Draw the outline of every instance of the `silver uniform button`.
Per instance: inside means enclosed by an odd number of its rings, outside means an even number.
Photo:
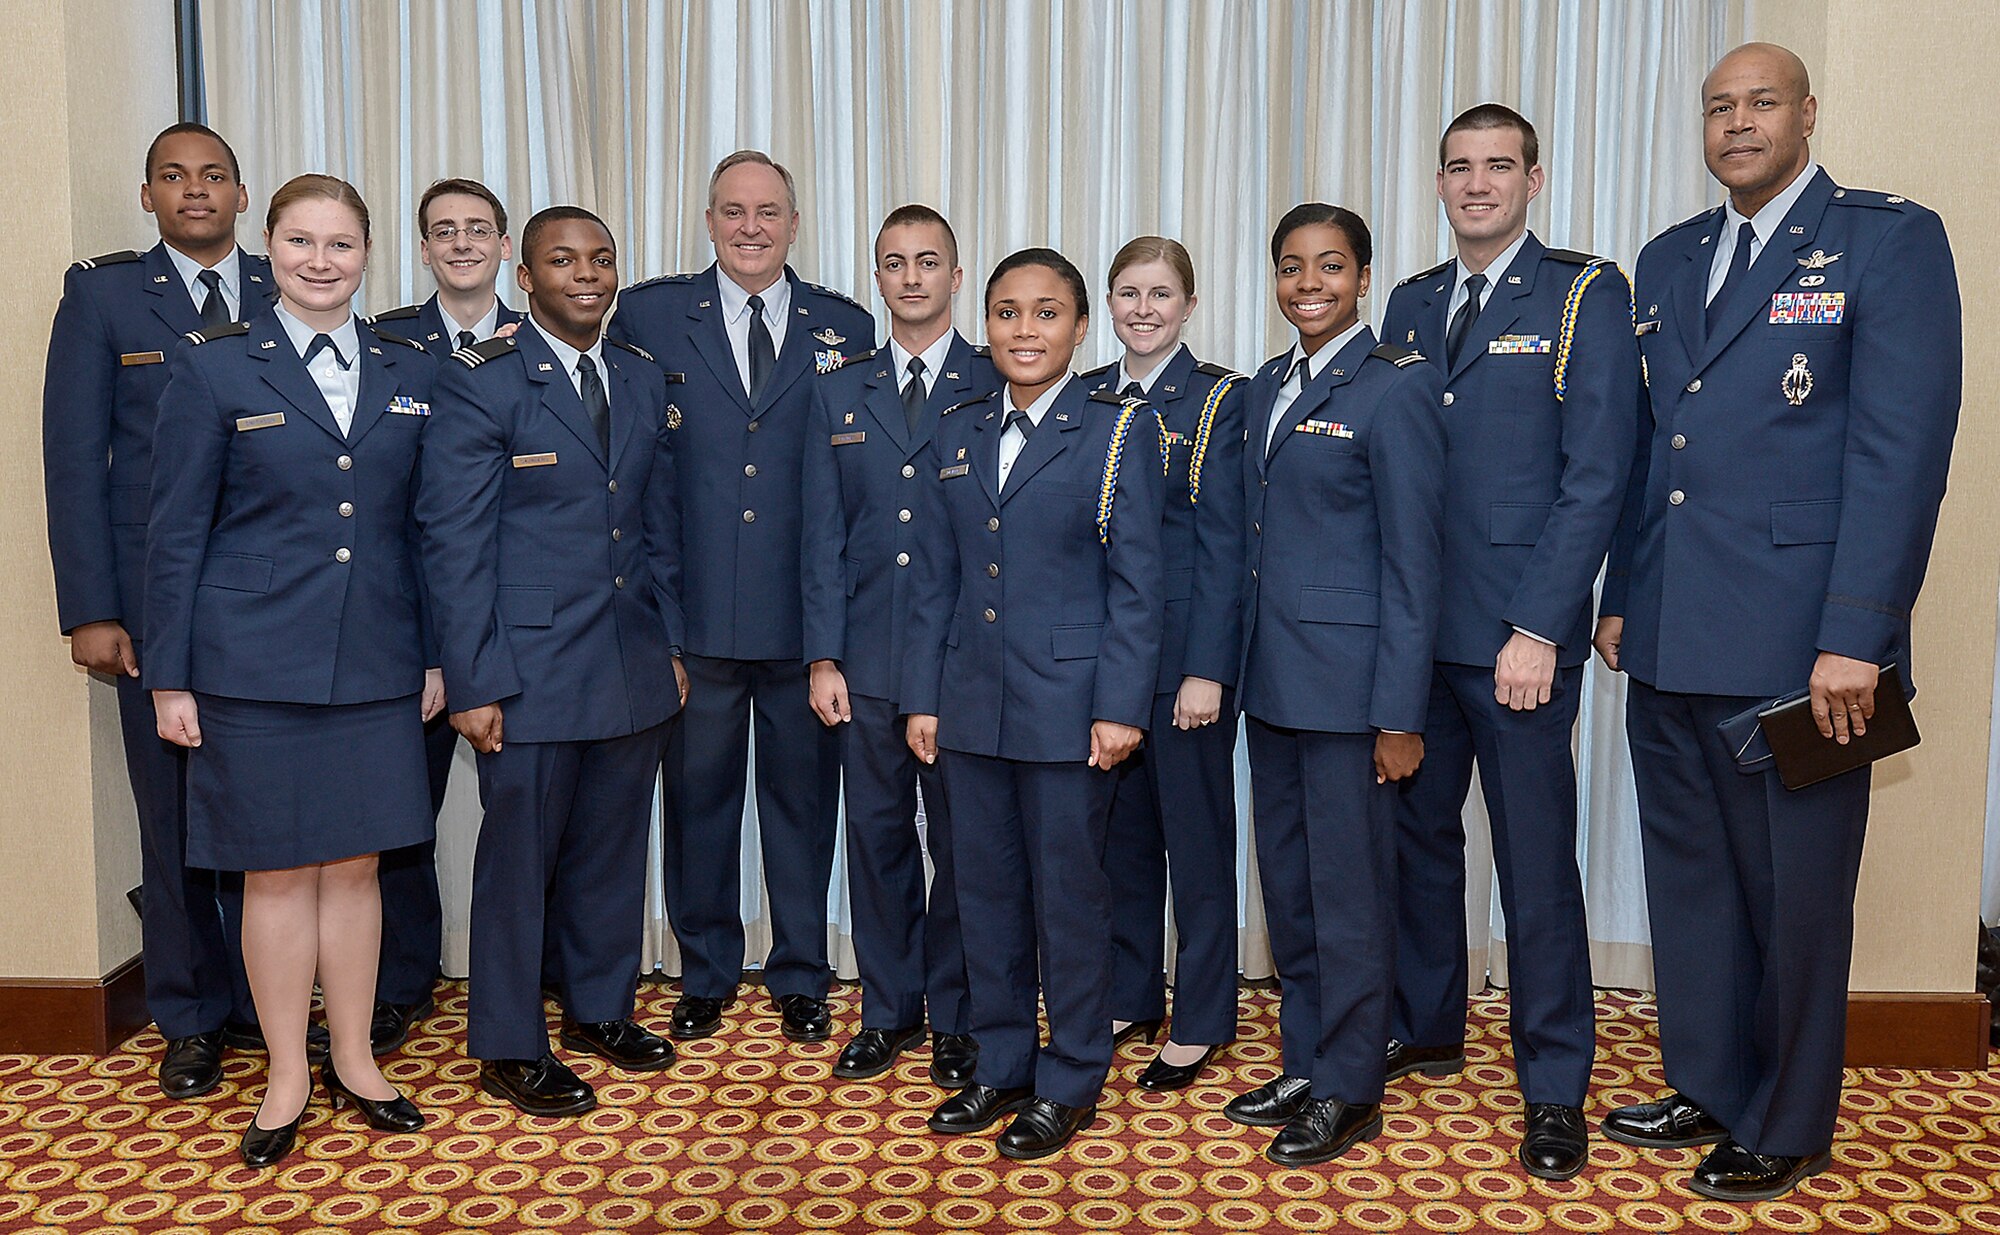
[[[338,508],[339,515],[344,518],[352,517],[354,510],[353,502],[343,501]]]
[[[907,523],[911,520],[912,514],[908,508],[899,510],[898,518],[900,522]]]
[[[1454,392],[1446,391],[1443,396],[1442,402],[1444,406],[1448,407],[1453,405],[1455,401],[1455,396]]]
[[[351,558],[351,550],[345,546],[337,549],[334,555],[334,559],[338,562],[343,564],[349,562]]]
[[[753,420],[747,424],[747,430],[754,433],[759,429],[759,422]]]
[[[900,472],[904,478],[913,478],[916,474],[916,468],[910,464],[904,464]]]
[[[611,531],[611,539],[615,542],[622,540],[622,530],[614,527]]]
[[[1696,378],[1689,383],[1685,388],[1687,393],[1698,393],[1702,385],[1700,378]]]
[[[1001,570],[996,563],[989,563],[986,568],[986,573],[993,578],[997,578]]]
[[[756,518],[755,510],[745,510],[743,513],[743,521],[746,523],[753,523]]]
[[[350,470],[353,464],[351,456],[343,454],[336,459],[336,466],[343,471]]]
[[[987,527],[990,532],[997,532],[1000,527],[1000,520],[996,517],[990,517],[987,523]]]
[[[910,562],[910,555],[906,552],[899,552],[896,558],[896,562],[899,567],[907,567]]]
[[[745,476],[754,478],[758,473],[755,464],[746,464],[744,470]]]
[[[991,623],[997,621],[997,613],[993,608],[988,608],[983,611],[983,617],[986,622]]]
[[[608,491],[613,494],[618,493],[618,482],[614,479],[608,481]]]
[[[625,585],[625,581],[624,576],[620,575],[614,577],[614,587],[618,589],[623,589]]]
[[[1668,499],[1670,504],[1676,506],[1683,504],[1686,499],[1684,491],[1677,489],[1669,493]]]
[[[1671,439],[1671,447],[1676,450],[1684,449],[1687,441],[1685,436],[1677,433]]]

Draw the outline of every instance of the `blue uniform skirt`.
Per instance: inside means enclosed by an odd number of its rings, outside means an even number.
[[[201,745],[188,753],[188,865],[217,870],[276,870],[334,861],[422,842],[433,838],[419,695],[359,704],[323,706],[243,700],[197,693]]]

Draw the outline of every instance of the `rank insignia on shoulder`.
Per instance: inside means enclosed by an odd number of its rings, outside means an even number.
[[[1408,276],[1401,280],[1397,285],[1399,287],[1419,282],[1442,273],[1452,265],[1452,258],[1447,260],[1429,268]]]
[[[371,324],[387,321],[404,320],[418,317],[421,312],[421,305],[407,305],[383,312],[366,319]]]
[[[653,354],[635,344],[623,340],[605,336],[605,341],[612,345],[623,349],[649,362],[656,360]]]
[[[185,336],[190,343],[197,345],[225,338],[247,334],[250,328],[247,323],[236,322],[189,333]]]
[[[811,334],[813,338],[830,348],[846,341],[846,337],[839,334],[831,327],[826,327]]]
[[[471,369],[516,349],[514,336],[497,336],[473,344],[453,352],[451,357]]]
[[[72,269],[87,270],[105,266],[141,261],[142,253],[130,250],[121,250],[79,260],[73,263]],[[167,281],[163,275],[158,281]]]
[[[670,431],[677,430],[681,427],[683,416],[681,411],[676,405],[669,403],[665,409],[665,420],[666,426]]]
[[[806,283],[805,286],[812,291],[837,299],[858,309],[863,308],[853,298],[838,290],[818,284]],[[802,308],[801,313],[806,312]]]
[[[1106,389],[1101,389],[1092,392],[1088,397],[1092,401],[1106,403],[1121,407],[1125,405],[1127,400],[1117,393]],[[1134,401],[1143,403],[1143,399]]]
[[[405,346],[422,353],[426,350],[420,343],[406,337],[383,330],[376,330],[375,333],[380,340]]]
[[[1423,363],[1425,359],[1421,353],[1404,349],[1392,344],[1383,343],[1371,350],[1370,356],[1390,362],[1398,367],[1407,367],[1411,365]]]
[[[976,356],[985,357],[990,356],[991,352],[990,346],[983,344],[972,347],[972,353]]]

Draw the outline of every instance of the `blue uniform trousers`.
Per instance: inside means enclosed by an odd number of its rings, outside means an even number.
[[[1744,1147],[1763,1154],[1806,1156],[1832,1144],[1842,1078],[1854,897],[1867,817],[1870,770],[1866,767],[1797,791],[1785,790],[1773,768],[1745,773],[1715,725],[1760,701],[1754,698],[1660,692],[1635,679],[1629,685],[1627,724],[1638,791],[1663,1061],[1667,1082],[1716,1117]]]
[[[138,679],[120,675],[116,680],[122,741],[137,814],[141,856],[142,938],[147,1008],[164,1038],[173,1039],[214,1031],[229,1023],[256,1024],[241,955],[242,874],[188,867],[186,860],[186,750],[159,738],[153,699]],[[134,658],[143,656],[143,643],[134,641]]]
[[[665,762],[672,791],[664,844],[670,918],[682,951],[684,992],[705,998],[733,998],[746,959],[740,904],[742,830],[751,725],[754,711],[757,817],[773,941],[763,970],[766,988],[773,997],[796,994],[824,997],[829,987],[827,903],[838,824],[839,738],[810,711],[804,666],[796,660],[750,661],[689,656],[683,659],[690,682],[688,702],[668,740]]]
[[[940,755],[954,812],[953,843],[971,1008],[971,1032],[981,1045],[975,1083],[998,1088],[1032,1086],[1038,1096],[1072,1106],[1093,1106],[1099,1099],[1112,1057],[1110,996],[1110,885],[1103,864],[1114,777],[1080,762],[1022,762],[947,750]],[[1050,1027],[1048,1046],[1041,1046],[1035,999],[1039,987]]]
[[[1173,726],[1174,693],[1157,694],[1145,743],[1120,769],[1110,820],[1105,868],[1112,884],[1114,961],[1112,1008],[1115,1019],[1141,1022],[1165,1014],[1163,903],[1171,877],[1173,915],[1177,937],[1172,1040],[1182,1044],[1225,1044],[1236,1037],[1238,997],[1234,750],[1237,729],[1231,692],[1225,692],[1221,721],[1185,732]]]
[[[554,953],[560,999],[571,1018],[590,1023],[631,1016],[641,954],[646,862],[652,809],[666,724],[601,741],[531,743],[507,741],[499,752],[477,757],[484,818],[475,855],[472,896],[468,1052],[480,1059],[535,1059],[549,1048],[542,993],[544,942]]]
[[[378,876],[382,905],[382,937],[377,986],[377,1000],[410,1005],[430,995],[441,964],[442,916],[433,840],[386,851],[379,855]],[[434,821],[441,811],[458,736],[443,713],[425,725],[426,766]]]
[[[1440,663],[1435,666],[1426,722],[1424,763],[1398,801],[1399,919],[1393,1037],[1420,1048],[1456,1045],[1464,1040],[1468,988],[1463,808],[1476,760],[1490,823],[1493,856],[1506,925],[1510,990],[1510,1031],[1521,1090],[1527,1102],[1583,1106],[1594,1056],[1594,1007],[1581,875],[1576,861],[1577,795],[1571,737],[1580,702],[1583,666],[1557,669],[1548,704],[1516,712],[1495,700],[1492,667]]]
[[[1395,785],[1377,785],[1373,762],[1375,734],[1331,733],[1275,727],[1250,717],[1248,727],[1255,834],[1271,947],[1281,986],[1280,1024],[1284,1074],[1311,1079],[1314,1099],[1336,1098],[1355,1105],[1378,1102],[1384,1093],[1394,966],[1396,894]]]

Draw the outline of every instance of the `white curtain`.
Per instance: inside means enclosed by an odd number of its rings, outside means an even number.
[[[796,173],[804,218],[792,261],[804,277],[845,289],[872,307],[871,242],[879,218],[906,200],[932,203],[954,221],[968,278],[958,324],[976,339],[984,273],[1005,253],[1033,243],[1056,246],[1098,281],[1117,246],[1150,231],[1182,238],[1196,258],[1201,303],[1188,337],[1198,355],[1247,370],[1285,345],[1264,255],[1271,223],[1295,201],[1320,198],[1357,208],[1376,232],[1374,309],[1396,280],[1450,254],[1434,187],[1436,138],[1453,113],[1482,100],[1508,102],[1538,125],[1549,182],[1530,219],[1544,240],[1632,261],[1644,239],[1708,204],[1716,194],[1700,163],[1698,85],[1708,66],[1742,34],[1745,5],[1714,0],[1352,0],[278,0],[207,0],[201,11],[209,120],[237,145],[260,218],[264,194],[296,172],[327,171],[354,181],[374,208],[376,237],[365,301],[377,311],[430,293],[415,256],[414,203],[433,177],[472,175],[496,189],[518,222],[545,205],[570,201],[596,209],[618,232],[627,279],[701,268],[713,260],[700,217],[712,162],[740,146],[766,149]],[[1650,983],[1650,960],[1620,679],[1592,670],[1578,738],[1585,870],[1597,982],[1638,988]],[[478,813],[469,757],[463,750],[439,844],[451,920],[447,967],[463,973],[465,900]],[[1472,974],[1504,980],[1504,939],[1477,792],[1468,808]],[[1239,787],[1244,972],[1271,973],[1249,853],[1247,776]],[[765,947],[754,828],[745,828],[745,909],[752,965]],[[842,877],[829,894],[829,927],[841,973],[854,974]],[[677,972],[656,873],[648,957]],[[1093,364],[1116,358],[1116,341],[1102,322],[1084,349]]]

